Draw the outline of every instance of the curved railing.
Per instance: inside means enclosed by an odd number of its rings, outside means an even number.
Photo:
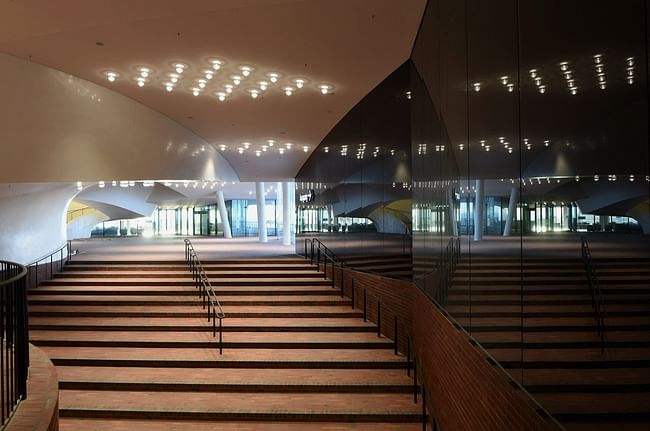
[[[208,321],[212,321],[213,325],[213,337],[216,336],[216,320],[219,319],[219,346],[220,354],[223,354],[223,332],[222,321],[226,316],[201,262],[198,257],[190,240],[184,238],[185,248],[185,260],[188,265],[195,283],[195,287],[198,289],[203,301],[203,307],[205,310],[207,304],[207,315]]]
[[[13,262],[0,261],[0,388],[2,427],[7,423],[20,401],[27,397],[27,381],[29,360],[28,351],[27,298],[26,287],[27,267]]]
[[[28,288],[37,287],[40,279],[46,280],[52,278],[55,270],[62,271],[64,265],[68,263],[72,254],[71,242],[69,239],[64,245],[52,252],[26,265],[27,269]]]

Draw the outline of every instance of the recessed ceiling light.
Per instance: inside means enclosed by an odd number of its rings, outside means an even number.
[[[301,89],[305,85],[307,81],[305,79],[301,78],[296,78],[298,79],[294,79],[293,81],[298,89]]]
[[[223,86],[228,94],[232,93],[233,91],[234,86],[231,84],[224,84]]]
[[[237,75],[231,75],[230,78],[236,86],[240,85],[242,79],[241,76]]]
[[[268,139],[270,140],[267,140],[267,142],[269,145],[269,146],[273,147],[276,141],[272,139]]]
[[[239,154],[243,154],[244,150],[244,148],[239,147],[238,150]]]
[[[114,82],[120,76],[119,73],[118,73],[114,71],[104,71],[103,74],[109,82]]]
[[[223,92],[218,92],[214,94],[218,97],[217,98],[222,102],[225,101],[226,97],[227,97],[227,93]]]
[[[279,73],[275,72],[268,72],[267,75],[272,83],[276,83],[279,79],[281,76]]]
[[[290,86],[287,86],[283,88],[283,90],[286,96],[291,96],[293,94],[294,88]]]
[[[245,149],[248,149],[249,148],[251,144],[248,142],[243,142],[242,144]]]
[[[321,93],[324,95],[328,94],[332,89],[332,86],[328,84],[320,84],[318,87]]]
[[[206,80],[210,80],[213,79],[214,75],[214,71],[210,69],[206,69],[202,70],[202,72],[205,77]]]
[[[255,153],[257,157],[260,157],[261,156],[261,152],[260,150],[256,150]]]
[[[193,96],[199,96],[200,92],[200,89],[195,87],[191,88]]]
[[[225,151],[227,147],[225,144],[220,144],[219,147],[221,151]]]
[[[261,91],[265,91],[268,87],[268,85],[269,85],[267,81],[258,81],[257,85],[258,84]]]
[[[281,148],[278,148],[280,154],[283,155],[285,151],[285,149],[280,147]]]
[[[135,82],[136,81],[138,87],[143,87],[147,81],[146,78],[142,77],[143,76],[139,76],[135,78]]]
[[[173,90],[174,86],[175,85],[171,82],[167,82],[163,84],[165,87],[166,91],[171,92]]]
[[[291,149],[291,148],[293,144],[289,142],[288,142],[284,144],[287,149]]]
[[[222,67],[225,62],[221,59],[217,58],[212,58],[208,60],[214,70],[218,70]]]
[[[252,66],[246,65],[241,65],[240,64],[239,69],[244,77],[248,77],[251,73],[254,70]]]
[[[198,79],[197,81],[198,87],[202,89],[206,87],[207,81],[204,79]]]
[[[174,64],[174,68],[176,72],[176,73],[181,74],[186,70],[187,66],[186,64],[179,62],[175,63]]]
[[[309,147],[307,146],[303,146],[303,150],[304,152],[308,152],[309,151]]]
[[[249,89],[250,94],[253,99],[257,98],[259,94],[259,90],[255,89],[251,89],[250,91]]]
[[[151,68],[145,66],[141,66],[137,68],[138,72],[142,78],[147,78],[152,72]]]
[[[177,83],[180,77],[178,74],[174,73],[169,73],[168,76],[170,81],[175,84],[176,83]]]

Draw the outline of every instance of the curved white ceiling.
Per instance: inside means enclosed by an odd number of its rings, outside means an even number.
[[[359,0],[205,0],[186,2],[163,0],[66,1],[33,0],[1,3],[0,9],[0,50],[74,75],[107,87],[134,99],[176,120],[217,148],[222,144],[229,146],[223,153],[243,181],[261,179],[284,179],[293,177],[313,149],[349,109],[409,57],[426,1]],[[196,98],[189,89],[211,57],[223,58],[228,66],[215,74],[208,86],[211,94],[231,79],[226,68],[246,63],[256,70],[225,103],[206,91]],[[275,70],[284,75],[275,86],[253,100],[246,91],[266,73]],[[170,93],[162,85],[175,62],[188,64],[180,84]],[[150,81],[141,89],[134,81],[137,65],[149,65],[154,71]],[[299,77],[308,78],[306,86],[288,98],[280,88]],[[257,157],[253,151],[269,139],[278,140],[276,146]],[[316,87],[319,82],[334,85],[333,93],[323,97]],[[114,83],[108,82],[101,73],[112,69],[121,75]],[[294,147],[280,156],[277,146],[285,142],[295,143]],[[252,146],[241,154],[235,149],[245,141]]]

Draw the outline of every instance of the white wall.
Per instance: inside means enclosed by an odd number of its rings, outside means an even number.
[[[8,260],[20,263],[27,264],[53,251],[65,243],[66,239],[66,214],[68,205],[71,199],[79,192],[73,184],[0,184],[0,260]]]
[[[3,153],[0,159],[0,183],[33,182],[55,182],[177,179],[238,181],[238,176],[224,157],[199,136],[165,116],[133,100],[108,89],[59,71],[4,54],[0,54],[0,144]]]
[[[67,235],[68,240],[76,239],[89,238],[93,228],[98,224],[109,219],[106,215],[98,211],[90,211],[89,213],[78,217],[69,222],[66,227]]]

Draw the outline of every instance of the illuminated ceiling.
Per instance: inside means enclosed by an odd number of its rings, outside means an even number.
[[[390,0],[217,0],[175,2],[166,0],[64,1],[33,0],[4,2],[0,7],[0,51],[39,63],[105,86],[159,111],[201,136],[225,156],[243,181],[281,179],[293,177],[307,157],[339,120],[363,97],[409,57],[425,4],[424,0],[401,2]],[[215,69],[214,58],[223,61]],[[177,69],[179,63],[184,66],[179,74]]]

